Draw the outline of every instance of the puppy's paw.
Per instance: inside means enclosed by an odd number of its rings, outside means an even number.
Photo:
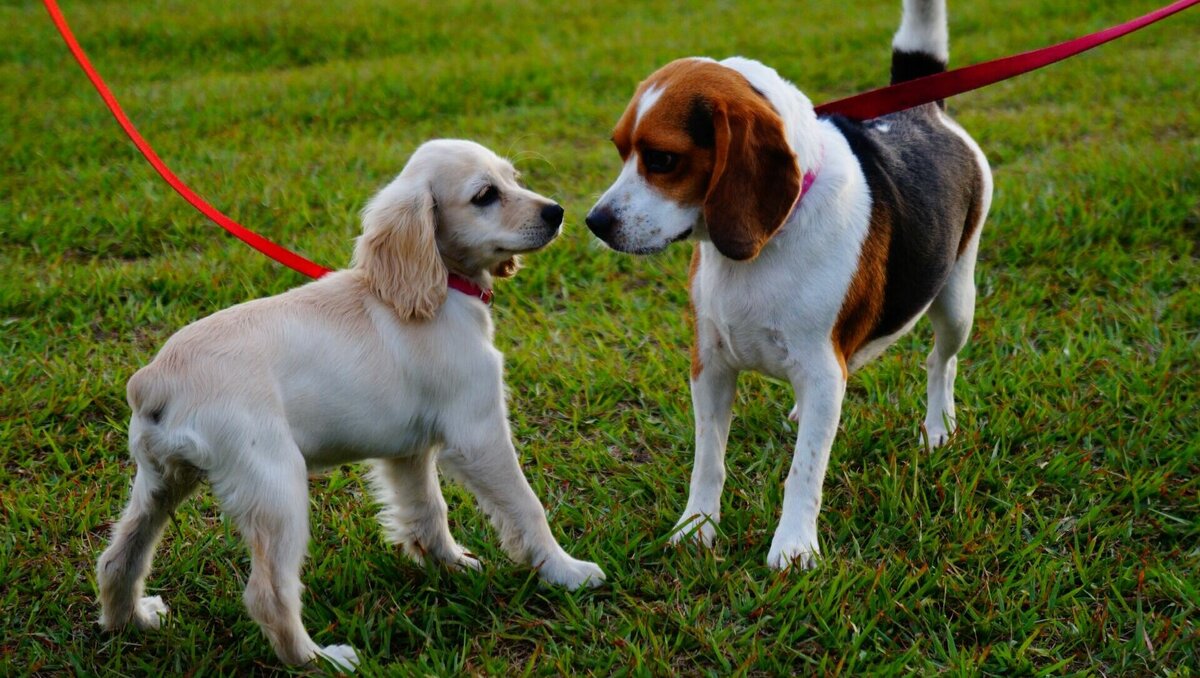
[[[678,545],[688,543],[694,543],[708,548],[712,548],[716,535],[716,526],[717,518],[707,514],[691,513],[683,516],[673,529],[670,539],[671,545]]]
[[[169,609],[160,596],[144,597],[137,601],[132,619],[137,627],[144,630],[155,630],[160,628],[162,620],[168,615]]]
[[[820,554],[819,547],[815,538],[810,540],[802,539],[781,538],[777,535],[773,542],[768,555],[767,562],[768,566],[776,570],[785,570],[791,567],[805,570],[815,568]]]
[[[407,539],[398,542],[406,556],[419,565],[424,565],[431,561],[439,564],[451,570],[481,570],[481,564],[479,560],[467,552],[452,539],[448,538],[438,539],[434,546],[427,549],[421,542],[414,539]]]
[[[333,665],[336,670],[349,673],[354,671],[359,663],[359,659],[355,650],[350,645],[330,645],[317,649],[317,656]]]
[[[453,558],[444,560],[443,563],[450,569],[457,571],[463,571],[470,570],[479,572],[482,568],[481,562],[476,558],[459,547],[457,555]]]
[[[540,575],[544,581],[573,590],[586,586],[592,588],[600,586],[605,580],[605,575],[599,566],[591,562],[574,559],[565,553],[551,561],[546,561],[538,569]]]

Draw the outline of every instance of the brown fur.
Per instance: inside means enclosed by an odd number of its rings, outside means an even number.
[[[739,260],[752,259],[786,220],[801,189],[801,174],[784,133],[782,121],[766,99],[754,90],[742,75],[717,64],[699,60],[679,60],[666,65],[643,82],[614,130],[613,140],[624,160],[634,151],[659,150],[680,156],[675,170],[667,173],[649,173],[642,166],[641,175],[667,197],[680,204],[703,205],[709,235],[715,246],[726,256]],[[715,143],[711,149],[698,144],[686,127],[698,104],[711,116]],[[637,110],[642,97],[651,86],[663,91],[656,104],[637,121]]]
[[[886,281],[888,249],[891,236],[891,224],[885,212],[876,210],[872,214],[867,237],[862,246],[857,269],[852,279],[832,333],[834,348],[843,371],[844,376],[848,375],[847,362],[869,339],[882,314]]]
[[[968,205],[967,210],[966,223],[956,251],[956,257],[961,257],[981,224],[983,207],[981,198],[983,182],[982,173],[975,178],[973,196]]]
[[[765,102],[756,102],[758,106],[747,106],[744,99],[722,101],[714,110],[717,156],[704,205],[705,220],[711,240],[722,254],[736,260],[752,259],[786,220],[800,192],[801,176],[793,154],[785,138],[781,121]]]

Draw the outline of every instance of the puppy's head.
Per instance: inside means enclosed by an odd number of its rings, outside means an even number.
[[[707,59],[682,59],[666,65],[643,82],[617,124],[612,139],[625,164],[620,175],[590,211],[586,221],[593,233],[615,250],[638,254],[654,253],[694,234],[708,237],[723,255],[736,260],[753,259],[771,236],[782,226],[800,193],[801,174],[785,134],[782,120],[767,100],[737,71]]]
[[[477,143],[459,140],[438,140],[422,144],[396,179],[374,196],[363,211],[364,231],[355,248],[355,266],[363,270],[372,289],[405,319],[426,319],[434,316],[446,297],[449,270],[476,279],[488,275],[511,276],[518,268],[517,255],[542,248],[559,234],[564,210],[556,203],[520,186],[514,166]]]

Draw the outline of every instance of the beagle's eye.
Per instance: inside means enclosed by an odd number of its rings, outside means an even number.
[[[643,153],[643,161],[648,172],[655,173],[666,173],[671,172],[675,167],[679,156],[672,153],[654,150],[648,150]]]
[[[477,206],[484,207],[496,202],[500,196],[499,190],[494,185],[488,185],[473,197],[470,202]]]

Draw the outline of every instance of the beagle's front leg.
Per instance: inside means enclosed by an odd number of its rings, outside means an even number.
[[[796,367],[791,379],[796,394],[799,428],[793,459],[786,479],[782,516],[772,541],[767,564],[774,569],[785,569],[794,563],[804,568],[813,567],[818,554],[817,519],[821,504],[822,485],[832,445],[838,426],[846,382],[841,366],[830,349],[828,353]]]
[[[688,539],[711,547],[716,533],[715,525],[719,522],[721,496],[726,475],[724,460],[732,413],[732,403],[736,388],[737,371],[712,355],[700,355],[700,371],[692,377],[691,386],[695,425],[695,458],[687,504],[671,535],[671,542],[677,544]]]

